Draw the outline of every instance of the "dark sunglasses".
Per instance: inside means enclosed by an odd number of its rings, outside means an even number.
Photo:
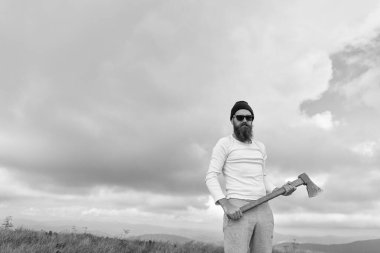
[[[253,115],[234,115],[235,118],[239,121],[243,121],[244,119],[244,118],[248,121],[253,121],[254,117]]]

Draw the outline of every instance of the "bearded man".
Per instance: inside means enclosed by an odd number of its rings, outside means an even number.
[[[252,130],[253,126],[254,114],[252,109],[246,101],[237,101],[231,110],[230,119],[233,129],[233,134],[222,138],[218,141],[213,150],[209,168],[205,180],[208,188],[216,204],[221,206],[224,211],[223,227],[224,237],[224,249],[225,253],[271,253],[274,223],[273,214],[268,202],[260,205],[244,214],[241,212],[240,207],[248,203],[253,200],[256,200],[278,188],[268,180],[265,166],[265,162],[267,157],[264,144],[253,138]],[[224,176],[226,195],[222,191],[218,178],[221,172]],[[284,187],[287,191],[283,194],[288,196],[297,188],[286,183]]]

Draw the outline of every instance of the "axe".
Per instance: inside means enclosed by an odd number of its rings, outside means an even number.
[[[290,182],[291,185],[297,187],[301,185],[306,185],[307,192],[309,197],[314,197],[322,191],[309,177],[307,174],[303,173],[304,174],[299,175],[297,180]],[[284,187],[282,187],[265,196],[253,201],[252,201],[245,205],[241,207],[240,208],[243,213],[257,206],[274,198],[284,194],[286,191]]]

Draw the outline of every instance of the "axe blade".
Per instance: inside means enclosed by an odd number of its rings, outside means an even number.
[[[322,192],[322,189],[315,184],[309,177],[306,173],[304,173],[298,176],[298,178],[302,180],[304,185],[306,185],[307,190],[309,198],[317,196],[318,194]]]

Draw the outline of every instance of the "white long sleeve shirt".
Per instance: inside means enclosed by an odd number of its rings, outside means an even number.
[[[267,192],[271,192],[276,186],[269,182],[266,176],[265,161],[267,157],[264,144],[255,140],[250,144],[241,142],[237,140],[231,135],[219,140],[213,149],[212,155],[208,171],[205,178],[206,184],[215,202],[223,198],[233,198],[255,200],[266,195]],[[226,196],[222,190],[218,178],[221,173],[223,174],[225,182]]]

